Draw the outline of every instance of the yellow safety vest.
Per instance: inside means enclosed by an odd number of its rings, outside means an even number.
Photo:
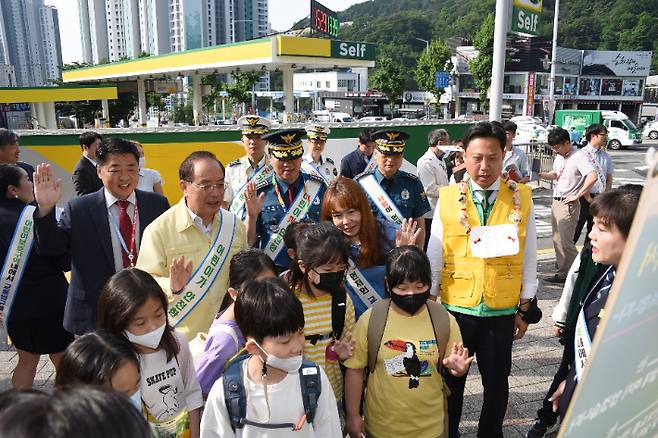
[[[443,265],[440,288],[442,302],[451,305],[468,308],[477,306],[483,300],[490,309],[502,309],[516,306],[519,301],[522,283],[522,267],[527,223],[531,208],[531,190],[523,184],[518,184],[521,203],[521,222],[518,227],[519,253],[515,255],[484,259],[473,256],[470,249],[469,240],[465,227],[459,222],[460,210],[460,196],[459,185],[451,185],[440,189],[440,214],[443,227],[442,249],[443,253]],[[486,225],[499,225],[512,223],[509,217],[513,210],[513,193],[502,180],[497,196]],[[465,195],[468,221],[471,227],[481,226],[480,220],[469,189]]]

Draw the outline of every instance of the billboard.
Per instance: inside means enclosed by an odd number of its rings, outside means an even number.
[[[626,76],[645,77],[649,75],[652,55],[652,51],[599,51],[585,50],[583,56],[581,75],[604,76]]]
[[[557,47],[556,54],[556,75],[578,75],[580,74],[583,50],[560,47]]]
[[[620,96],[622,93],[622,80],[616,79],[603,79],[602,84],[601,95],[608,96]]]

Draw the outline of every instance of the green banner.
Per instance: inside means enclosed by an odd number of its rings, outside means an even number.
[[[340,58],[374,61],[376,58],[376,54],[375,45],[361,42],[352,42],[333,40],[331,42],[331,57]]]
[[[513,6],[512,14],[511,27],[512,32],[524,35],[535,36],[539,36],[541,25],[541,14],[524,8]]]

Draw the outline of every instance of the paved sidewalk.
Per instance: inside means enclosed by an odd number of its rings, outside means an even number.
[[[560,296],[561,288],[540,280],[554,274],[554,260],[549,254],[540,257],[539,268],[540,285],[538,294],[539,304],[544,316],[541,322],[531,326],[522,340],[515,342],[513,352],[512,373],[510,379],[510,399],[505,422],[505,437],[523,437],[534,421],[536,411],[540,405],[561,359],[562,347],[552,333],[552,320],[550,316]],[[465,393],[464,412],[462,420],[462,437],[474,437],[477,429],[477,422],[482,402],[482,387],[480,383],[480,376],[475,364],[470,372]],[[16,351],[0,351],[0,392],[11,387],[11,373],[17,362]],[[39,389],[51,390],[54,379],[54,368],[47,359],[42,358],[37,374],[34,386]]]

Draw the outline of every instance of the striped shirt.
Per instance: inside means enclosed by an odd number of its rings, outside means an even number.
[[[305,320],[304,336],[332,334],[332,322],[331,317],[332,301],[331,294],[327,293],[319,297],[313,297],[306,293],[301,292],[301,288],[296,288],[295,293],[302,303]],[[334,360],[325,353],[334,339],[332,338],[318,340],[314,346],[308,339],[305,343],[304,350],[304,358],[310,360],[323,367],[333,388],[336,399],[340,400],[343,395],[343,378],[338,360]],[[344,338],[347,333],[352,333],[355,322],[355,312],[351,299],[347,295],[346,300],[346,309],[344,326],[342,337]],[[336,356],[332,351],[331,355]]]

